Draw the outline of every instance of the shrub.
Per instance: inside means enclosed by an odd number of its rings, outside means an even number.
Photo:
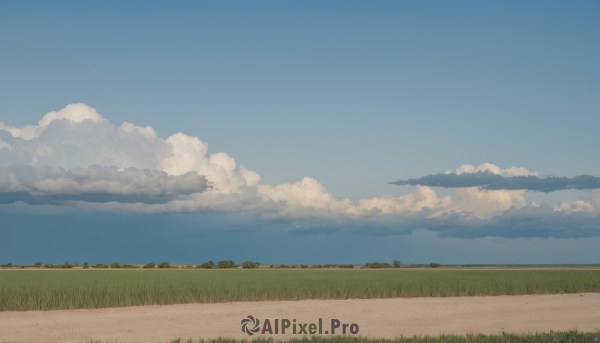
[[[10,261],[9,263],[0,265],[0,267],[11,268],[12,268],[13,265]]]
[[[96,264],[96,265],[92,267],[94,268],[109,268],[109,266],[105,264]]]
[[[44,264],[44,268],[54,268],[54,265],[50,264],[46,264],[45,266]]]
[[[34,267],[39,268],[43,267],[42,266],[41,262],[36,262],[34,265]]]
[[[158,267],[159,268],[171,268],[170,264],[167,262],[163,262],[159,264]]]
[[[113,262],[110,266],[110,268],[121,268],[121,265],[117,262]]]
[[[400,268],[400,263],[401,265],[400,261],[396,260],[394,260],[393,263],[393,267],[396,268]]]
[[[126,268],[130,269],[135,268],[139,268],[139,267],[134,265],[128,264],[124,264],[119,267],[121,268]]]
[[[259,262],[253,262],[247,261],[242,263],[242,268],[247,269],[252,269],[257,268],[261,265],[260,264]]]
[[[323,268],[323,266],[319,264],[315,265],[312,265],[312,268]]]
[[[89,268],[89,264],[86,262],[84,262],[83,267],[85,269]]]
[[[65,264],[61,265],[55,265],[54,268],[73,268],[73,265],[69,264],[68,260],[67,262],[66,260]]]
[[[432,268],[437,268],[441,266],[441,264],[437,263],[431,263],[430,266]]]
[[[155,268],[156,264],[152,262],[150,263],[149,263],[143,266],[143,268]]]
[[[350,264],[343,264],[339,265],[339,268],[354,268],[354,265]]]
[[[218,262],[218,268],[234,268],[235,266],[235,264],[233,260],[223,260]]]
[[[308,265],[302,264],[294,264],[296,265],[292,265],[291,268],[308,268]]]
[[[200,268],[207,269],[211,269],[216,268],[216,267],[215,263],[211,260],[209,261],[204,263],[197,267]]]
[[[278,267],[280,268],[291,268],[287,265],[283,264]]]

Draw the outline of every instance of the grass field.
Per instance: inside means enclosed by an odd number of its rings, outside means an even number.
[[[422,337],[401,338],[391,339],[370,339],[366,338],[342,336],[325,338],[318,336],[314,336],[310,338],[298,338],[285,341],[287,343],[553,343],[593,343],[600,342],[600,332],[592,333],[581,333],[574,331],[569,332],[559,332],[528,334],[521,335],[517,334],[487,335],[469,335],[465,336],[447,335],[443,335],[435,337],[426,336]],[[193,339],[185,340],[177,339],[170,342],[171,343],[275,343],[275,340],[259,338],[251,341],[221,338],[212,340],[202,340],[194,341]],[[102,343],[98,341],[92,343]]]
[[[142,305],[277,300],[373,298],[402,297],[431,297],[490,295],[545,294],[555,293],[598,292],[600,287],[600,270],[433,270],[429,271],[393,270],[34,270],[18,271],[0,271],[0,311],[7,311],[69,309],[117,307]]]

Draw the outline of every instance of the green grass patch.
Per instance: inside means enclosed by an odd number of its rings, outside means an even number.
[[[45,310],[118,307],[142,305],[159,305],[189,303],[211,303],[241,301],[372,298],[411,297],[430,297],[571,293],[582,292],[598,292],[600,287],[600,271],[596,270],[423,270],[312,270],[305,269],[273,270],[232,270],[168,269],[156,270],[140,269],[134,270],[111,269],[97,270],[83,269],[79,270],[22,270],[0,271],[0,311]]]

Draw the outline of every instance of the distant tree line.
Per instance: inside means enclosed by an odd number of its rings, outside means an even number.
[[[89,268],[106,269],[126,269],[143,268],[148,269],[157,268],[161,269],[180,268],[221,269],[241,268],[244,269],[255,269],[260,267],[262,263],[250,261],[246,261],[240,264],[235,264],[234,260],[222,260],[215,263],[212,260],[195,266],[189,264],[185,266],[173,266],[167,262],[162,262],[158,264],[151,262],[142,266],[129,264],[121,264],[117,261],[110,264],[101,264],[89,265],[87,261],[81,266],[85,269]],[[432,263],[428,265],[403,265],[399,260],[394,260],[391,264],[387,262],[370,262],[365,265],[341,264],[317,264],[313,265],[301,264],[286,265],[288,264],[273,265],[269,265],[269,268],[296,269],[301,269],[312,268],[316,269],[323,268],[367,268],[371,269],[390,268],[421,268],[425,267],[436,268],[443,266],[439,263]],[[42,262],[35,262],[32,267],[39,268],[70,268],[79,267],[79,263],[71,264],[67,261],[63,264],[46,264],[42,266]],[[15,266],[11,262],[4,264],[0,264],[1,268],[23,268],[32,266]]]
[[[67,261],[63,264],[47,264],[43,266],[46,268],[73,268],[74,266]],[[37,262],[35,265],[39,264],[41,267],[41,262]],[[78,264],[77,265],[78,267]]]
[[[238,267],[233,260],[225,260],[219,261],[216,265],[212,260],[201,264],[197,266],[197,268],[208,269],[221,269],[234,268]],[[246,267],[243,268],[248,268],[248,266],[253,265],[254,262],[245,262],[241,265]],[[257,267],[259,264],[257,261]],[[253,268],[255,267],[250,267]]]

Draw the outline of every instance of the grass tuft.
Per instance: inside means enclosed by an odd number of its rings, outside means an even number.
[[[404,337],[392,339],[378,339],[359,337],[340,336],[330,337],[315,336],[309,337],[295,338],[287,340],[275,340],[271,338],[258,338],[251,340],[240,340],[229,338],[220,338],[207,340],[201,339],[194,342],[203,343],[275,343],[279,342],[296,343],[596,343],[600,342],[600,332],[590,333],[582,333],[575,331],[570,331],[566,332],[558,332],[527,334],[515,334],[505,333],[498,335],[468,335],[464,336],[454,335],[426,336]],[[183,341],[180,338],[170,341],[170,343],[180,343]],[[193,339],[189,339],[185,343],[194,343]],[[94,342],[90,340],[90,343],[103,343],[99,341]]]

